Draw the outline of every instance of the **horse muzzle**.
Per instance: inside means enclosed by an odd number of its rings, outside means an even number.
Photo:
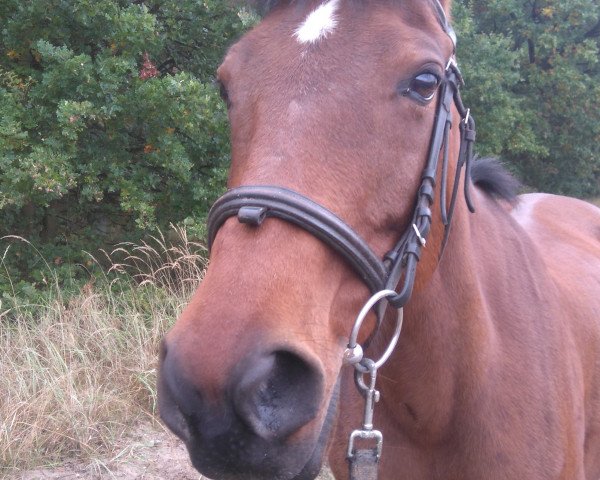
[[[285,349],[272,349],[248,355],[232,369],[225,384],[216,389],[201,378],[188,378],[175,352],[170,351],[165,341],[162,346],[158,392],[160,416],[168,427],[185,442],[193,465],[197,470],[215,480],[237,480],[242,479],[271,480],[314,479],[319,472],[330,425],[322,426],[324,420],[321,414],[324,395],[324,376],[320,368],[304,356]]]

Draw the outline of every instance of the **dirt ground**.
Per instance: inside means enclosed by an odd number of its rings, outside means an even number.
[[[102,480],[114,479],[125,480],[208,480],[193,469],[189,461],[184,445],[171,434],[158,427],[145,426],[132,433],[120,449],[119,453],[112,458],[97,460],[85,463],[69,462],[60,466],[23,472],[5,477],[11,480],[73,480],[77,479]]]
[[[22,472],[4,477],[8,480],[74,480],[78,479],[93,480],[208,480],[193,469],[187,455],[184,445],[176,437],[159,427],[143,426],[133,433],[115,457],[86,463],[70,462],[59,466]],[[323,472],[318,480],[336,480],[327,472]]]

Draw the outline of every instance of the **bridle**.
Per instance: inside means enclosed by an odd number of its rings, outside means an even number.
[[[332,212],[300,193],[278,186],[261,185],[236,187],[227,192],[215,202],[208,215],[208,245],[210,250],[220,227],[234,214],[242,224],[259,227],[269,216],[290,222],[314,235],[338,253],[351,266],[373,294],[359,315],[354,327],[343,361],[354,366],[357,385],[366,402],[363,428],[352,432],[348,453],[352,479],[375,479],[377,464],[381,453],[382,435],[372,425],[373,408],[379,397],[375,384],[377,370],[390,355],[398,339],[402,322],[402,310],[410,298],[414,285],[417,265],[431,228],[436,176],[441,158],[440,210],[445,230],[441,251],[446,244],[457,199],[461,172],[465,169],[464,194],[469,211],[475,212],[469,189],[475,137],[475,121],[462,102],[459,89],[464,81],[452,54],[439,87],[434,125],[426,164],[423,171],[410,223],[394,247],[381,260],[354,230]],[[398,319],[392,340],[383,357],[376,362],[363,357],[363,348],[357,343],[358,332],[366,313],[380,301],[377,315],[380,324],[386,306],[380,302],[383,298],[398,311]],[[452,105],[459,112],[460,146],[452,193],[447,204],[447,183],[449,160],[449,138],[452,121]],[[440,24],[456,48],[456,36],[447,19],[439,0],[433,2]],[[353,442],[356,437],[376,440],[376,448],[353,451]],[[369,375],[369,383],[363,380],[365,374]]]
[[[398,294],[389,301],[396,309],[404,306],[410,297],[414,283],[416,267],[430,230],[432,214],[430,208],[434,200],[435,179],[441,152],[442,162],[442,174],[440,206],[447,236],[456,201],[461,169],[466,166],[464,190],[469,208],[474,211],[468,189],[475,134],[475,126],[473,118],[462,102],[459,91],[462,78],[455,62],[450,60],[439,89],[439,97],[427,163],[423,171],[411,223],[395,246],[381,260],[355,231],[333,213],[300,193],[281,187],[264,185],[236,187],[228,191],[213,204],[208,219],[208,245],[210,250],[219,229],[229,217],[236,215],[241,223],[259,227],[269,217],[282,219],[301,227],[320,239],[344,258],[374,294],[385,288],[395,289],[401,279],[402,281]],[[452,124],[451,113],[453,103],[461,116],[460,129],[461,137],[459,158],[449,208],[446,203],[448,159],[448,139]]]
[[[355,231],[332,212],[300,193],[282,187],[264,185],[236,187],[228,191],[213,204],[208,217],[208,246],[210,250],[219,229],[229,217],[236,215],[241,223],[259,227],[267,217],[273,217],[288,221],[306,230],[321,240],[343,257],[374,294],[386,288],[395,289],[402,280],[398,294],[388,301],[393,307],[400,308],[406,304],[412,292],[417,264],[431,227],[431,207],[434,199],[435,179],[441,152],[442,166],[440,205],[442,218],[445,228],[444,245],[447,238],[457,196],[457,191],[462,167],[466,168],[464,191],[469,209],[474,211],[469,192],[469,180],[475,134],[475,122],[469,111],[465,108],[460,96],[459,88],[463,81],[457,65],[452,56],[439,87],[437,107],[427,162],[423,171],[411,223],[395,246],[381,260]],[[460,127],[460,149],[453,190],[448,208],[446,204],[448,160],[448,138],[452,126],[451,111],[452,103],[456,107],[461,118]],[[456,37],[438,0],[434,1],[440,23],[455,45]]]
[[[464,190],[469,209],[474,212],[468,186],[475,136],[475,126],[473,118],[463,104],[459,92],[459,86],[462,80],[456,63],[452,60],[447,67],[444,79],[441,84],[437,110],[427,163],[423,171],[411,223],[395,246],[381,260],[355,231],[333,213],[300,193],[281,187],[264,185],[236,187],[228,191],[213,204],[208,219],[208,245],[210,250],[219,229],[229,217],[236,215],[241,223],[259,227],[267,217],[273,217],[288,221],[308,231],[341,255],[352,267],[373,293],[386,288],[395,289],[402,278],[402,285],[396,296],[390,300],[391,305],[399,309],[409,300],[412,291],[417,264],[429,233],[431,222],[431,206],[434,199],[435,179],[441,151],[443,160],[440,206],[447,236],[456,201],[461,169],[466,166]],[[451,125],[451,107],[453,102],[461,116],[460,129],[461,135],[460,150],[453,191],[448,209],[446,203],[448,156],[448,141]]]

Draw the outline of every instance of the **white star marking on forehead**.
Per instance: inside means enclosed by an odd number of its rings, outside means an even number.
[[[336,16],[336,10],[338,9],[340,0],[330,0],[312,11],[303,23],[294,33],[294,35],[300,43],[306,44],[314,43],[334,31],[338,23]]]

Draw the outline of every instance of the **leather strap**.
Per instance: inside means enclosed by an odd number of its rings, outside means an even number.
[[[450,201],[450,209],[446,205],[446,191],[448,163],[448,144],[450,128],[452,128],[451,107],[453,103],[457,105],[456,98],[460,99],[459,86],[462,80],[459,70],[455,63],[451,62],[446,73],[445,80],[441,86],[434,126],[427,163],[424,169],[411,224],[407,227],[403,236],[393,249],[386,256],[386,264],[389,270],[386,288],[398,291],[398,295],[389,299],[389,303],[397,308],[403,307],[408,301],[412,293],[418,261],[431,227],[431,208],[440,155],[442,152],[442,180],[440,200],[441,215],[445,226],[445,232],[441,254],[445,245],[455,205],[454,201]],[[463,164],[467,163],[467,158],[459,158],[457,165],[457,173],[453,189],[457,188],[456,179],[460,178],[460,171]],[[462,148],[464,140],[461,134],[461,153],[472,155],[472,149]],[[467,112],[461,102],[457,107],[462,118]],[[465,192],[468,192],[469,177],[465,176]]]
[[[434,0],[433,2],[436,13],[438,17],[438,20],[442,28],[452,41],[454,47],[454,51],[456,50],[457,42],[457,37],[455,32],[453,28],[448,21],[446,13],[439,0]]]
[[[359,235],[336,215],[307,197],[291,190],[272,186],[244,186],[230,190],[215,202],[209,214],[208,225],[208,245],[210,250],[218,230],[226,219],[236,214],[242,223],[258,226],[268,217],[273,217],[288,221],[304,229],[320,239],[345,258],[372,292],[382,290],[387,277],[387,270],[383,263]],[[255,211],[254,221],[250,214]]]
[[[378,469],[379,461],[377,455],[377,451],[374,449],[361,449],[355,451],[352,457],[348,458],[349,466],[349,480],[377,480],[378,476],[377,469]]]
[[[208,216],[208,245],[210,250],[220,226],[230,217],[236,215],[241,223],[259,227],[267,217],[275,217],[297,225],[317,237],[341,255],[352,267],[374,294],[384,288],[398,291],[398,295],[390,299],[389,303],[399,309],[408,302],[413,289],[417,265],[430,230],[436,178],[440,155],[443,159],[442,174],[442,191],[440,206],[446,230],[442,245],[442,250],[446,242],[455,205],[457,187],[461,169],[466,168],[464,192],[469,210],[474,211],[469,192],[470,172],[475,134],[474,121],[460,99],[459,86],[463,80],[455,63],[451,62],[448,67],[445,78],[441,84],[427,162],[424,168],[412,218],[404,233],[394,248],[381,261],[367,244],[351,227],[330,211],[300,193],[278,186],[242,186],[230,190],[215,202]],[[461,146],[450,205],[446,206],[446,185],[449,131],[452,126],[451,109],[453,102],[461,116]]]

